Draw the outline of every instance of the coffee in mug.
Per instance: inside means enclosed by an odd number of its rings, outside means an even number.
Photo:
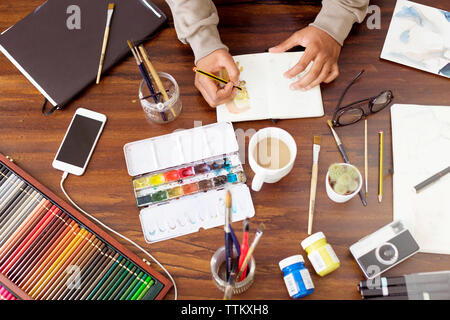
[[[286,143],[279,139],[274,137],[267,137],[258,142],[254,150],[254,157],[258,165],[266,169],[271,169],[273,170],[280,169],[288,165],[291,159],[291,154],[289,148]]]

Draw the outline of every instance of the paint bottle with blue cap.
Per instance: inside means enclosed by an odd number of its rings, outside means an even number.
[[[291,298],[296,299],[304,297],[309,295],[314,292],[314,285],[311,278],[310,274],[308,270],[304,265],[304,260],[302,255],[295,255],[290,257],[286,258],[279,262],[279,266],[284,275],[284,280],[289,294]]]

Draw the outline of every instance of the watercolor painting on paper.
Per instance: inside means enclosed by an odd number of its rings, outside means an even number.
[[[388,32],[381,55],[381,58],[446,77],[450,78],[450,12],[409,1],[398,0],[396,5]]]

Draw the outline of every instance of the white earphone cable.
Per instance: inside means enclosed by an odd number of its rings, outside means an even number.
[[[154,261],[167,275],[173,284],[174,290],[174,299],[177,300],[177,287],[175,281],[171,275],[164,266],[149,253],[144,249],[133,241],[112,229],[99,220],[88,213],[82,209],[69,197],[64,188],[63,184],[68,175],[68,172],[64,172],[60,184],[61,189],[67,198],[78,210],[82,212],[86,215],[91,219],[95,221],[102,226],[116,235],[127,241],[133,245],[144,253]]]

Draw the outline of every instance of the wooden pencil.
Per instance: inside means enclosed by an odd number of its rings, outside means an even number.
[[[379,185],[378,200],[381,204],[383,193],[383,131],[379,131]]]
[[[86,261],[81,269],[80,276],[80,287],[66,287],[64,291],[56,298],[59,300],[68,300],[83,288],[87,278],[88,278],[90,271],[95,267],[102,256],[100,252],[104,249],[105,245],[101,240],[97,239],[97,243],[92,250],[88,256]]]
[[[365,153],[364,151],[365,157],[365,194],[366,200],[368,197],[368,156],[368,129],[367,124],[368,126],[367,119],[365,119]]]
[[[137,267],[135,266],[133,266],[127,276],[125,277],[124,282],[121,287],[120,290],[115,290],[118,292],[116,292],[111,296],[110,300],[118,300],[131,285],[137,275],[136,273]]]

